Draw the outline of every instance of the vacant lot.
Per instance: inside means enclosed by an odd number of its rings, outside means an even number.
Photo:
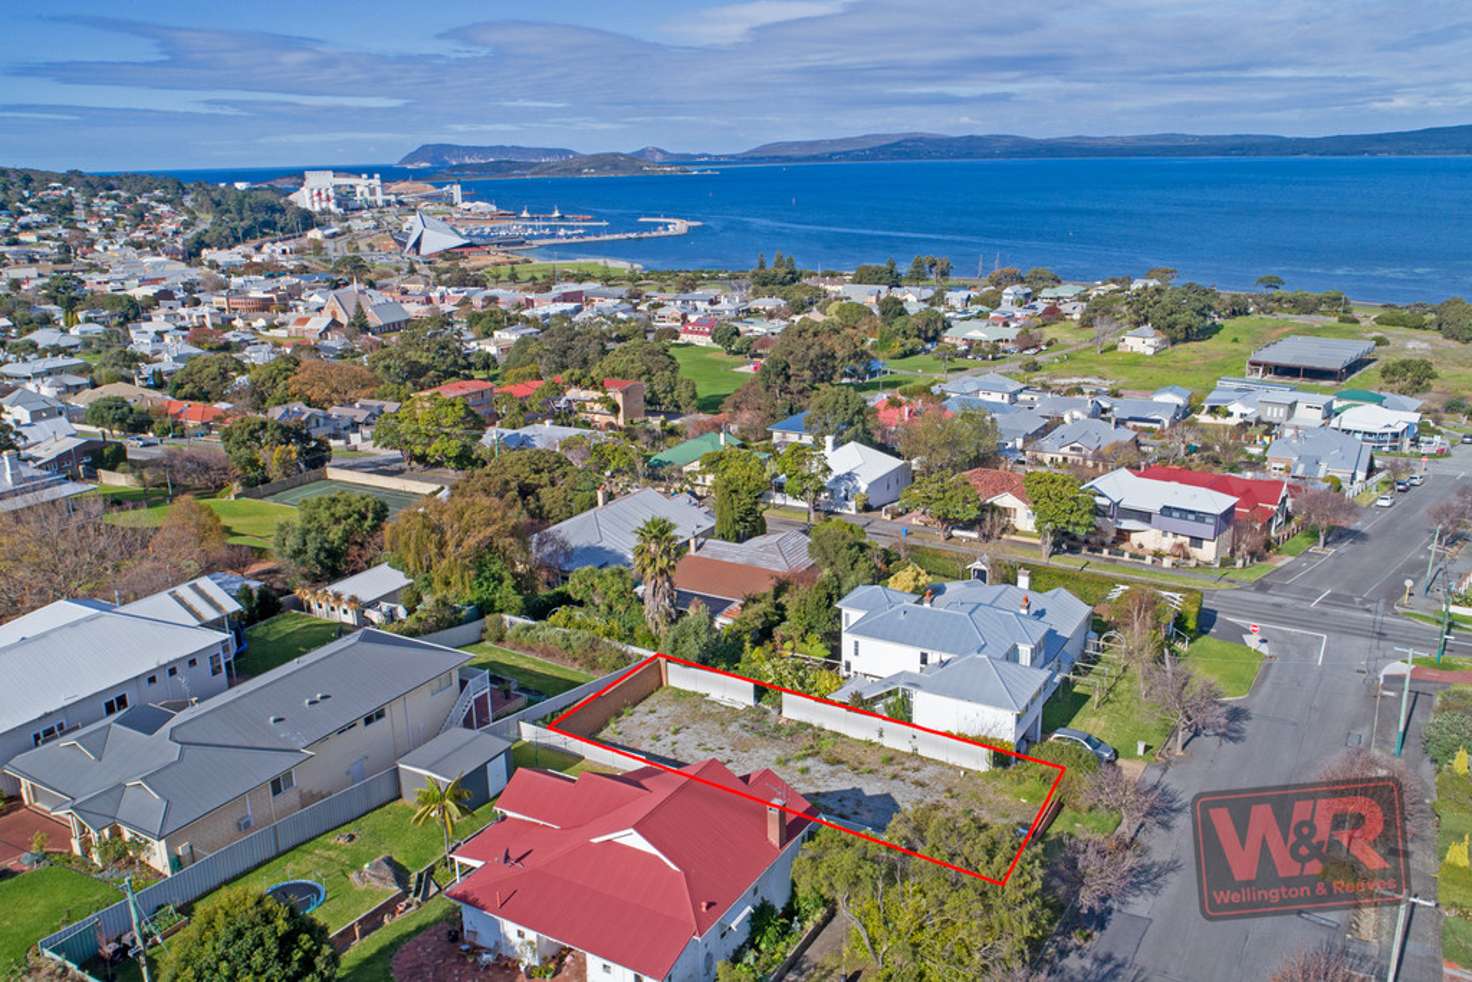
[[[218,515],[232,543],[269,551],[272,547],[277,526],[297,513],[295,508],[274,502],[246,499],[201,499],[201,503]],[[107,520],[128,527],[154,528],[161,525],[171,505],[159,505],[147,508],[116,512],[109,515]]]
[[[1027,823],[1038,809],[1002,788],[999,771],[982,774],[780,718],[775,711],[762,707],[736,709],[720,705],[692,692],[665,687],[611,722],[596,738],[668,762],[689,763],[715,756],[740,775],[764,768],[771,768],[827,814],[876,829],[884,829],[896,812],[908,806],[943,799],[969,807],[1000,823]]]
[[[681,374],[695,381],[699,402],[698,407],[701,412],[717,412],[725,398],[753,376],[734,370],[749,363],[747,359],[727,354],[717,347],[688,344],[676,344],[671,347],[671,352],[679,363]]]

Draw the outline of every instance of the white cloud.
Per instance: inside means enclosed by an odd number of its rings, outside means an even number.
[[[841,11],[848,5],[842,0],[751,0],[751,2],[739,3],[692,11],[664,25],[664,33],[682,42],[706,45],[730,45],[746,40],[753,31],[765,26],[806,18],[827,16]]]

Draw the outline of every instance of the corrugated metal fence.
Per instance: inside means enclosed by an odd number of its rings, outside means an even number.
[[[397,766],[370,777],[251,834],[135,894],[145,916],[166,905],[182,905],[192,901],[282,853],[322,833],[356,819],[371,810],[400,797]],[[132,929],[126,901],[120,901],[39,941],[43,954],[80,966],[98,954],[98,935],[112,941]]]

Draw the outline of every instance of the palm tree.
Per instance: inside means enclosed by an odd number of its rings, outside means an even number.
[[[643,606],[646,622],[653,634],[658,638],[673,619],[675,594],[673,580],[675,568],[679,560],[679,543],[675,536],[675,526],[670,520],[662,517],[651,517],[636,530],[637,541],[633,553],[633,565],[644,586]]]
[[[470,798],[470,791],[461,786],[459,775],[454,780],[442,786],[433,777],[427,777],[425,785],[417,790],[415,802],[416,810],[410,822],[416,827],[432,822],[441,828],[444,840],[444,857],[448,866],[450,850],[450,841],[456,824],[466,816],[462,804]]]

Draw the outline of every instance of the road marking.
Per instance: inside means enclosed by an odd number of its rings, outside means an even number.
[[[1369,590],[1365,591],[1364,596],[1371,596],[1385,581],[1399,572],[1402,566],[1418,553],[1426,549],[1431,543],[1431,538],[1427,537],[1406,554],[1404,558],[1391,567],[1389,572],[1376,581]]]
[[[1332,554],[1324,556],[1316,562],[1306,567],[1284,582],[1286,584],[1291,584],[1299,578],[1309,572],[1315,569],[1324,562],[1331,558]]]
[[[1311,608],[1317,606],[1317,604],[1330,594],[1333,590],[1326,589],[1318,598],[1309,605]]]
[[[1327,644],[1327,635],[1323,633],[1273,624],[1261,621],[1248,621],[1229,616],[1223,615],[1226,620],[1245,626],[1255,623],[1262,627],[1305,634],[1319,638],[1321,642],[1320,649],[1317,660],[1317,665],[1322,666]]]

